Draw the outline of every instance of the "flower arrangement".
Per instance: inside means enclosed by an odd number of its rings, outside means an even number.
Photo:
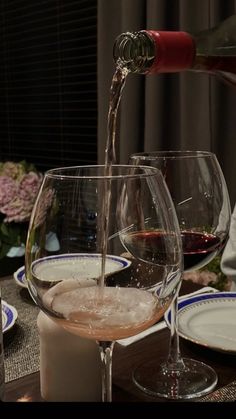
[[[41,173],[36,170],[35,166],[24,161],[17,163],[9,161],[4,163],[0,163],[0,259],[7,255],[8,256],[22,256],[24,253],[24,246],[28,228],[28,224],[35,200],[39,190],[43,177]],[[16,248],[15,253],[10,251],[15,247]]]

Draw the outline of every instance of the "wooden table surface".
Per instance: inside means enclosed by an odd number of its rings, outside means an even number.
[[[169,330],[166,328],[130,345],[125,347],[118,344],[115,345],[113,356],[113,402],[165,402],[166,400],[148,396],[138,389],[134,384],[132,380],[132,370],[146,359],[157,359],[167,356],[169,341]],[[204,348],[180,338],[182,355],[202,361],[206,363],[215,369],[218,375],[218,384],[216,388],[219,388],[227,384],[236,379],[236,355],[232,355],[218,352]],[[6,388],[5,401],[42,401],[40,394],[40,376],[38,372],[7,383]],[[197,289],[200,287],[185,280],[182,286],[181,293],[187,293]]]

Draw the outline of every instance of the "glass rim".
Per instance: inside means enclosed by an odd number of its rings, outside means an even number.
[[[144,159],[153,159],[166,157],[164,158],[168,159],[191,158],[208,157],[212,157],[216,158],[216,154],[215,153],[210,151],[194,150],[155,150],[157,151],[152,151],[132,153],[129,158],[130,160],[133,158],[137,157],[141,157]]]
[[[112,168],[121,168],[128,169],[143,170],[143,174],[141,171],[138,173],[130,173],[124,174],[126,173],[98,174],[92,174],[94,173],[86,174],[81,174],[77,173],[73,174],[69,174],[70,171],[81,169],[105,169],[105,164],[100,165],[87,165],[69,166],[59,167],[47,170],[45,173],[45,177],[49,178],[60,179],[93,179],[114,179],[131,178],[129,179],[136,178],[145,178],[154,176],[158,175],[161,179],[163,177],[161,171],[157,168],[150,166],[141,165],[123,164],[118,164],[112,165]]]

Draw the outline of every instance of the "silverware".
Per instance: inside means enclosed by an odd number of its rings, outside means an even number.
[[[231,402],[236,401],[236,380],[229,384],[221,388],[220,388],[213,392],[205,396],[198,399],[193,400],[199,402]]]

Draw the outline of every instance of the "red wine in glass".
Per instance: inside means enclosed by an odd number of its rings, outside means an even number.
[[[183,249],[184,257],[184,270],[187,271],[199,269],[207,265],[223,248],[225,244],[225,237],[222,241],[220,237],[213,234],[207,233],[187,231],[182,231],[181,233]]]
[[[204,232],[186,231],[181,231],[181,233],[184,257],[184,267],[185,271],[196,269],[199,269],[211,261],[220,251],[224,247],[225,239],[223,240],[219,237],[213,234]],[[165,246],[166,234],[158,230],[146,230],[142,231],[137,231],[123,235],[123,242],[128,251],[139,259],[151,263],[155,264],[158,259],[160,264],[160,255],[162,255],[161,260],[164,265],[167,260],[168,256],[165,250]]]

